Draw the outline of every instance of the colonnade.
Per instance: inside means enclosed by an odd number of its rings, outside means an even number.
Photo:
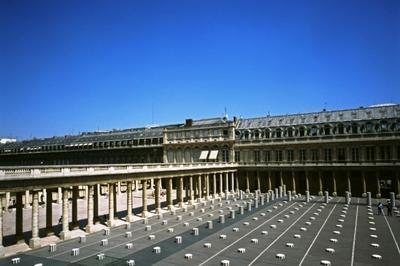
[[[225,171],[223,172],[214,172],[194,175],[173,177],[167,176],[150,179],[131,180],[115,182],[116,181],[99,184],[89,184],[85,186],[70,186],[41,190],[34,190],[19,192],[15,192],[15,237],[18,242],[24,242],[23,231],[23,209],[32,206],[31,211],[31,224],[32,236],[29,240],[29,246],[32,248],[37,248],[41,246],[41,240],[39,234],[39,212],[39,204],[41,200],[46,206],[46,231],[48,235],[54,234],[53,229],[53,193],[57,193],[57,201],[61,206],[61,215],[60,219],[61,225],[60,239],[65,240],[71,238],[71,230],[75,229],[79,229],[78,210],[78,199],[80,195],[79,191],[84,188],[87,207],[87,223],[85,229],[86,233],[91,233],[95,231],[95,225],[99,220],[99,198],[102,193],[101,186],[108,186],[108,218],[106,222],[107,226],[112,227],[116,225],[117,215],[117,209],[118,203],[117,193],[121,192],[121,182],[123,182],[126,189],[126,216],[124,217],[126,222],[133,222],[133,198],[132,194],[134,190],[139,190],[138,182],[141,182],[142,200],[142,210],[140,216],[145,218],[149,215],[148,199],[149,195],[148,191],[149,187],[154,197],[155,211],[156,215],[162,212],[161,203],[162,180],[165,180],[166,186],[166,204],[168,209],[172,210],[175,208],[173,196],[174,183],[176,188],[176,201],[179,207],[183,207],[186,201],[189,204],[194,204],[195,200],[200,200],[220,197],[232,193],[239,192],[238,179],[235,171]],[[3,237],[3,201],[6,209],[8,209],[10,198],[10,193],[0,193],[0,256],[4,256]],[[69,217],[71,212],[72,217]]]
[[[313,191],[312,187],[314,187],[314,192],[321,196],[326,189],[334,196],[338,195],[338,190],[342,194],[349,192],[357,191],[363,197],[367,197],[367,191],[372,191],[375,198],[382,198],[381,182],[386,176],[384,172],[375,170],[367,171],[363,170],[359,171],[335,171],[301,170],[292,170],[260,171],[255,170],[251,171],[243,171],[241,175],[245,181],[245,186],[243,189],[249,193],[251,188],[261,191],[268,191],[273,189],[273,187],[287,185],[290,190],[294,193],[303,193],[306,191]],[[394,172],[392,190],[400,199],[400,172]],[[264,182],[264,186],[260,185]]]

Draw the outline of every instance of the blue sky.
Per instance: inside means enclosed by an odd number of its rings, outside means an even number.
[[[226,107],[229,115],[246,117],[318,111],[325,107],[329,109],[350,108],[388,102],[400,103],[400,0],[310,0],[304,1],[274,0],[252,1],[193,0],[107,1],[16,1],[0,0],[0,136],[16,137],[20,139],[77,133],[82,131],[101,130],[183,122],[185,118],[200,118],[222,116]]]

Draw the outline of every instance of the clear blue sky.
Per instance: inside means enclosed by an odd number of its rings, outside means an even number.
[[[181,123],[186,118],[200,118],[222,116],[226,107],[230,116],[250,117],[277,114],[319,111],[326,105],[327,109],[349,108],[387,102],[400,103],[400,0],[325,0],[303,1],[269,0],[253,1],[223,0],[97,1],[28,1],[0,0],[0,137],[9,136],[21,139],[59,135],[102,129],[139,127],[151,124]]]

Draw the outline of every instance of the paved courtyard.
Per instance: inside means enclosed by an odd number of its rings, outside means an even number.
[[[341,197],[332,198],[327,205],[322,197],[313,197],[309,203],[305,203],[303,197],[297,197],[290,202],[282,199],[269,202],[262,206],[260,201],[258,208],[253,204],[251,210],[245,209],[242,215],[239,206],[246,206],[250,199],[238,200],[219,200],[198,203],[193,207],[188,205],[187,210],[177,208],[175,215],[165,211],[162,217],[150,216],[147,224],[139,220],[128,225],[124,225],[111,229],[108,236],[104,230],[79,238],[57,243],[55,250],[51,252],[49,246],[23,253],[0,260],[0,265],[12,265],[12,259],[19,258],[21,265],[72,265],[128,265],[134,261],[134,265],[222,265],[229,261],[229,265],[323,265],[390,265],[397,265],[400,260],[400,216],[378,216],[376,210],[368,208],[363,198],[353,198],[348,206]],[[80,254],[74,256],[73,249]],[[234,218],[230,216],[233,210]]]

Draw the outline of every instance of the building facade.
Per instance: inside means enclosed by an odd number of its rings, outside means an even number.
[[[378,197],[387,196],[390,190],[400,194],[400,105],[380,105],[370,107],[288,115],[240,119],[216,118],[197,120],[187,119],[185,123],[155,127],[84,133],[79,135],[49,138],[10,143],[0,145],[0,166],[59,165],[152,163],[185,164],[200,162],[235,162],[238,166],[238,174],[242,189],[253,189],[268,190],[280,184],[287,184],[291,190],[301,192],[308,190],[316,194],[326,190],[333,194],[343,195],[346,191],[350,191],[355,195],[365,195],[366,191],[371,191]]]

